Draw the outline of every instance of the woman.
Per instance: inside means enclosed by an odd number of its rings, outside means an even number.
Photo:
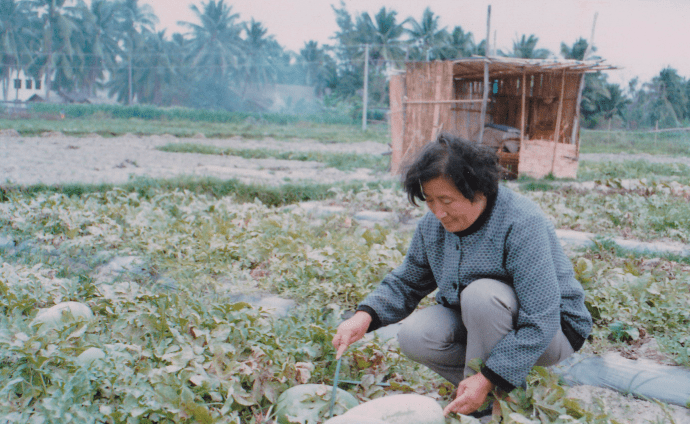
[[[333,340],[338,359],[348,346],[359,339],[367,332],[405,319],[398,334],[401,349],[408,357],[429,367],[458,387],[455,399],[445,408],[444,413],[470,414],[479,408],[493,389],[498,388],[507,393],[525,384],[525,379],[533,365],[549,366],[558,363],[580,349],[591,330],[592,319],[584,304],[584,290],[575,278],[571,262],[564,253],[550,221],[535,203],[499,184],[500,170],[496,154],[471,142],[442,134],[437,140],[425,146],[404,174],[403,184],[409,200],[416,206],[418,200],[426,202],[429,211],[418,224],[403,264],[388,274],[381,283],[359,306],[354,316],[340,325]],[[410,315],[422,299],[436,289],[437,304]],[[481,359],[483,366],[478,374],[467,365],[475,358]]]

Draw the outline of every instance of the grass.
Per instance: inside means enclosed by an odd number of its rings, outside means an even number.
[[[580,153],[639,153],[660,154],[678,156],[690,156],[690,131],[657,133],[643,132],[619,131],[608,132],[585,130],[581,130],[581,138]]]
[[[197,109],[178,107],[159,107],[151,105],[134,105],[130,106],[114,105],[61,104],[38,103],[30,106],[29,114],[42,114],[48,116],[62,116],[72,118],[81,118],[93,116],[104,116],[121,119],[128,119],[135,118],[147,120],[157,120],[164,119],[169,121],[176,120],[202,122],[242,122],[248,119],[260,120],[267,123],[280,124],[284,125],[303,121],[316,123],[339,124],[349,125],[355,123],[352,118],[336,110],[330,109],[324,109],[321,113],[296,115],[297,114],[255,112],[245,112],[221,110]]]
[[[328,153],[309,151],[282,151],[266,149],[245,149],[223,148],[215,146],[197,143],[172,143],[156,148],[159,150],[167,152],[207,154],[216,155],[228,155],[241,157],[247,159],[263,159],[270,158],[286,160],[309,161],[323,162],[326,166],[345,171],[349,171],[360,168],[367,168],[384,173],[388,169],[389,161],[387,157],[378,155],[347,153]]]
[[[675,180],[682,184],[690,184],[690,166],[680,163],[653,163],[641,160],[617,162],[607,161],[579,161],[577,180],[567,179],[557,179],[546,177],[542,179],[535,179],[524,175],[517,179],[521,191],[546,191],[557,190],[565,183],[578,181],[580,182],[616,179],[646,179],[651,181],[662,180]]]
[[[138,178],[122,185],[104,184],[60,184],[51,186],[43,184],[39,184],[27,186],[0,186],[0,202],[8,201],[14,193],[33,195],[40,193],[59,193],[78,197],[92,193],[105,193],[117,187],[127,192],[135,192],[146,198],[150,198],[160,191],[185,190],[197,194],[205,194],[220,198],[226,196],[233,196],[237,202],[251,202],[258,200],[268,206],[279,206],[306,201],[327,199],[336,196],[332,188],[338,188],[345,192],[350,190],[357,192],[364,189],[386,184],[341,183],[336,185],[311,183],[312,184],[286,184],[276,187],[254,184],[245,184],[236,179],[224,180],[208,177],[178,177],[169,179]],[[388,185],[394,184],[390,181]]]
[[[589,161],[581,161],[579,165],[578,174],[578,179],[582,181],[586,181],[602,179],[630,179],[647,178],[652,179],[660,177],[671,177],[675,179],[687,179],[690,175],[690,166],[679,163],[653,163],[643,160],[638,160],[634,161],[626,161],[619,163],[615,163],[608,161],[597,162]]]
[[[248,139],[261,139],[269,137],[277,139],[309,139],[323,142],[342,143],[352,143],[366,141],[389,143],[388,130],[386,126],[369,126],[366,132],[354,125],[334,124],[321,124],[302,121],[290,124],[265,123],[251,119],[241,122],[206,122],[187,120],[174,120],[170,121],[165,119],[147,120],[137,118],[125,119],[116,119],[105,116],[92,115],[83,118],[47,119],[39,117],[15,118],[0,118],[0,129],[14,129],[24,136],[36,136],[48,131],[58,131],[71,136],[83,136],[96,133],[104,137],[115,137],[130,133],[143,136],[169,134],[182,138],[202,134],[209,138],[228,138],[238,136]]]

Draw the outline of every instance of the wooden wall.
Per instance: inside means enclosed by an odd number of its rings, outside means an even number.
[[[524,140],[521,145],[521,150],[519,153],[519,164],[518,175],[526,175],[535,178],[542,178],[552,173],[554,177],[561,178],[576,178],[578,166],[578,154],[576,145],[564,143],[555,143],[554,141],[542,140]]]
[[[521,129],[523,81],[526,81],[525,118],[525,138],[522,142],[517,169],[519,174],[540,178],[552,173],[556,176],[572,178],[576,176],[578,155],[577,140],[573,140],[572,128],[577,108],[577,97],[581,74],[556,71],[533,74],[492,77],[486,121]],[[392,172],[397,175],[406,161],[410,160],[420,148],[433,139],[441,132],[446,132],[471,140],[477,141],[481,125],[480,119],[483,79],[454,79],[452,61],[407,63],[406,75],[393,77],[390,84],[391,106]],[[456,100],[468,100],[477,102],[453,102]],[[559,142],[557,147],[553,142],[557,137]],[[556,127],[560,120],[557,136]]]
[[[452,104],[446,102],[453,99],[452,68],[452,62],[448,61],[444,62],[437,61],[435,62],[426,62],[408,63],[405,81],[406,102],[403,106],[405,110],[405,120],[403,140],[403,163],[411,157],[424,145],[435,138],[438,133],[444,131],[449,131],[452,124],[451,113]]]

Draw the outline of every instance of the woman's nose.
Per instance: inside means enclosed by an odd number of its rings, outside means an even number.
[[[435,215],[439,220],[446,217],[447,215],[447,213],[442,209],[444,208],[436,208],[436,209],[434,212]]]

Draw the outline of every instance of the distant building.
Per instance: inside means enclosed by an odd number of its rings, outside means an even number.
[[[8,81],[4,81],[0,86],[0,100],[12,102],[25,102],[31,99],[36,100],[39,98],[44,99],[46,98],[46,88],[44,78],[36,79],[30,77],[25,74],[23,70],[15,72],[13,77],[10,77]]]

